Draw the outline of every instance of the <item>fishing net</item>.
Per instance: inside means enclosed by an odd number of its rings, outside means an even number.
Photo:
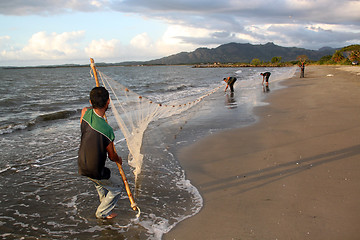
[[[143,161],[143,154],[141,153],[141,149],[144,133],[150,123],[157,120],[167,118],[178,115],[200,103],[207,97],[214,93],[225,85],[222,84],[202,95],[184,99],[169,101],[163,103],[155,102],[134,92],[97,69],[97,73],[101,80],[102,84],[110,93],[110,103],[111,109],[118,125],[125,138],[129,152],[128,162],[130,166],[134,168],[135,180],[140,173]]]

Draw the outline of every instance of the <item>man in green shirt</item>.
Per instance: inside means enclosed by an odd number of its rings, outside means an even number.
[[[79,174],[87,177],[94,182],[96,188],[101,202],[96,212],[96,218],[109,219],[115,217],[117,214],[110,212],[114,209],[122,191],[122,182],[119,176],[112,174],[109,168],[105,167],[105,163],[108,156],[111,161],[122,164],[122,158],[116,153],[113,141],[114,141],[115,137],[113,130],[104,118],[110,102],[108,91],[103,87],[94,87],[90,93],[90,102],[93,107],[85,107],[82,111],[80,122],[81,124],[81,142],[78,154],[78,166]]]

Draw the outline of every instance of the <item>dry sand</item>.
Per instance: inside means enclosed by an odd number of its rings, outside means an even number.
[[[343,70],[337,66],[308,66],[305,70],[305,78],[295,77],[282,83],[288,88],[272,92],[266,100],[271,104],[254,110],[259,117],[259,122],[249,127],[220,133],[209,137],[181,150],[178,156],[188,178],[199,190],[204,200],[204,206],[200,213],[180,223],[172,230],[164,235],[164,239],[190,240],[195,239],[285,239],[337,239],[360,239],[360,73],[360,67]]]

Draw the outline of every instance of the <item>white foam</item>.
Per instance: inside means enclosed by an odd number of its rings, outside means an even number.
[[[27,125],[20,124],[16,125],[12,124],[4,128],[0,129],[0,135],[4,134],[8,134],[14,132],[16,130],[22,130],[27,128]]]
[[[152,236],[147,239],[155,240],[159,240],[161,239],[163,234],[167,232],[171,229],[169,225],[169,221],[167,219],[160,217],[158,217],[154,214],[149,214],[148,217],[150,218],[149,220],[141,221],[139,224],[147,230]]]
[[[0,169],[0,174],[9,170],[13,167],[10,166],[8,166],[2,169]]]

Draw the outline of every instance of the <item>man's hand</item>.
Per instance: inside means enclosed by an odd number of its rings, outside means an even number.
[[[114,144],[112,141],[107,147],[106,150],[107,150],[109,159],[114,162],[119,163],[121,166],[122,164],[122,158],[117,154],[115,149]]]

